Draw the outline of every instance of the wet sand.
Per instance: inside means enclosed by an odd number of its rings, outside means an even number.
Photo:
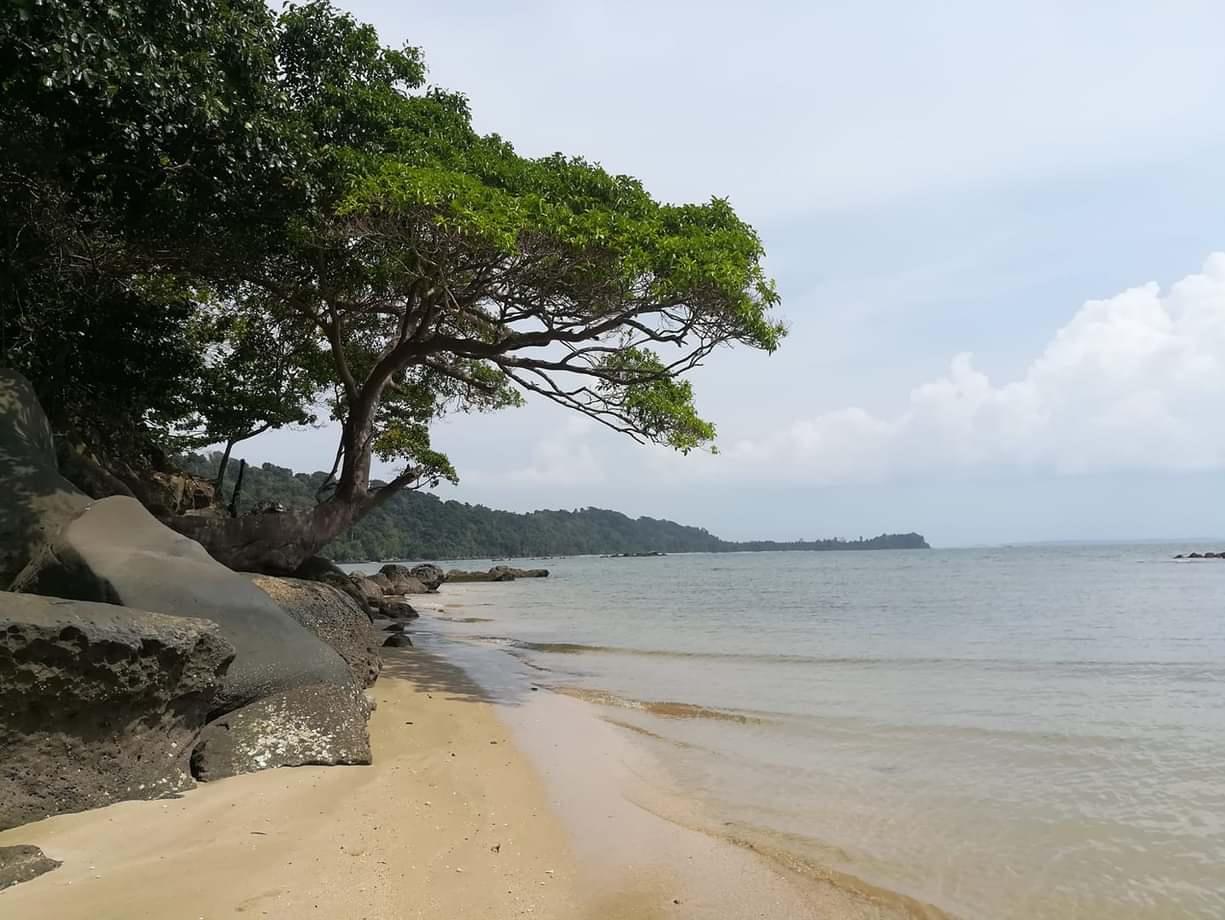
[[[383,676],[372,689],[379,705],[371,720],[373,766],[279,769],[200,786],[177,800],[123,803],[91,812],[61,816],[0,833],[0,845],[33,843],[65,864],[54,872],[0,894],[0,919],[111,920],[243,917],[302,918],[557,918],[561,920],[654,920],[658,918],[888,918],[904,916],[893,902],[794,873],[725,839],[686,826],[676,801],[654,803],[634,777],[649,767],[621,729],[599,719],[591,705],[527,685],[487,692],[453,664],[420,648],[388,652]],[[425,609],[446,614],[445,597]]]

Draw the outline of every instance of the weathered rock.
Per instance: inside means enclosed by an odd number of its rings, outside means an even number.
[[[383,647],[399,648],[406,647],[414,647],[410,637],[402,633],[396,633],[388,636],[383,643]]]
[[[413,575],[411,570],[405,566],[397,564],[386,564],[379,572],[389,580],[389,587],[385,592],[390,595],[400,595],[429,593],[429,590],[423,582]]]
[[[195,739],[218,700],[224,672],[235,654],[216,624],[202,620],[167,616],[105,604],[5,593],[0,595],[0,829],[59,813],[83,810],[122,800],[156,798],[190,786],[189,757]]]
[[[507,572],[500,572],[493,569],[486,571],[469,571],[455,569],[448,571],[446,581],[450,583],[483,582],[497,582],[514,580],[514,576]]]
[[[365,604],[368,608],[377,609],[381,607],[385,593],[384,589],[380,584],[370,577],[358,574],[351,574],[349,578],[362,596]]]
[[[366,609],[368,605],[364,594],[347,574],[330,560],[320,556],[313,556],[304,561],[294,573],[292,577],[325,583],[343,592],[353,599],[362,609]]]
[[[361,686],[369,686],[375,682],[381,668],[381,659],[372,641],[369,613],[348,595],[324,582],[260,575],[252,575],[252,581],[298,622],[315,634],[340,654]]]
[[[7,588],[33,555],[70,520],[92,501],[58,473],[51,429],[29,382],[16,371],[0,368],[0,589]]]
[[[391,580],[385,575],[380,572],[367,577],[369,581],[376,585],[382,592],[385,595],[393,593],[391,590],[392,586]]]
[[[517,578],[541,578],[549,576],[549,569],[522,569],[498,564],[487,571],[467,571],[455,569],[447,573],[446,582],[494,582],[511,581]]]
[[[416,619],[421,615],[410,604],[404,601],[388,600],[383,603],[382,613],[386,618],[399,620]]]
[[[495,566],[493,571],[507,572],[516,578],[545,578],[549,576],[549,570],[541,568],[535,569],[526,569],[504,566]]]
[[[283,766],[355,764],[367,764],[372,762],[367,727],[370,708],[365,693],[358,685],[351,683],[344,687],[328,684],[300,687],[267,697],[220,717],[206,726],[191,758],[192,773],[202,781],[211,781],[243,773]]]
[[[14,582],[13,590],[82,600],[106,602],[178,616],[199,617],[215,621],[237,654],[226,675],[217,709],[224,711],[291,688],[324,683],[343,685],[351,681],[347,664],[334,650],[302,627],[247,578],[214,561],[199,544],[162,525],[131,497],[115,496],[94,502],[61,530],[57,537],[41,550]]]
[[[437,591],[439,587],[445,580],[445,573],[439,566],[427,563],[415,566],[411,569],[409,574],[423,584],[429,592]]]
[[[35,878],[60,866],[62,862],[47,857],[40,848],[30,845],[0,846],[0,890]]]
[[[403,622],[396,622],[388,625],[383,628],[383,631],[389,633],[401,633],[406,632],[408,628],[407,623]]]

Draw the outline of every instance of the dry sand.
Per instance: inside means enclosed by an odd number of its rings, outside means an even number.
[[[901,916],[885,903],[787,873],[755,854],[655,815],[650,804],[627,797],[624,779],[639,767],[623,733],[594,717],[588,705],[546,692],[523,694],[529,702],[498,706],[457,667],[420,649],[388,652],[383,676],[372,689],[379,705],[371,720],[373,766],[279,769],[200,786],[177,800],[125,803],[82,814],[60,816],[0,833],[0,845],[35,844],[65,864],[49,874],[0,894],[0,920],[189,920],[233,917],[356,920],[557,918],[567,920],[882,918]]]

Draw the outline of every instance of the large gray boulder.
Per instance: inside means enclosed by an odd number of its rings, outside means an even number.
[[[211,781],[243,773],[285,766],[355,764],[368,764],[372,761],[367,725],[371,706],[359,684],[351,682],[346,688],[328,684],[297,688],[267,697],[217,719],[204,729],[192,757],[192,773],[202,781]]]
[[[409,574],[421,582],[430,592],[437,591],[446,578],[445,572],[437,565],[427,563],[415,566],[411,569]]]
[[[371,611],[377,611],[381,608],[385,592],[382,586],[372,578],[359,574],[354,573],[349,577],[354,586],[362,597],[364,606]]]
[[[419,579],[412,572],[408,567],[398,564],[386,564],[380,570],[380,574],[389,580],[389,586],[386,590],[387,595],[400,595],[429,593],[430,589]]]
[[[338,652],[348,665],[356,681],[363,687],[374,683],[381,671],[381,657],[373,643],[373,633],[369,613],[349,596],[329,584],[316,581],[260,575],[252,575],[250,579],[282,609]]]
[[[90,503],[91,499],[58,474],[55,448],[49,424],[28,381],[16,371],[0,368],[0,590],[6,588],[35,552],[68,521]]]
[[[226,712],[265,696],[301,686],[324,684],[346,685],[351,680],[347,665],[337,652],[301,626],[247,578],[217,563],[199,544],[164,526],[131,497],[115,496],[94,502],[71,521],[41,550],[14,581],[13,590],[80,600],[107,602],[176,616],[201,617],[217,623],[237,654],[225,678],[217,709]]]
[[[104,604],[0,592],[0,828],[7,828],[55,814],[97,807],[121,800],[158,798],[191,786],[189,760],[194,742],[218,700],[225,671],[235,654],[216,624],[198,619],[168,616]]]

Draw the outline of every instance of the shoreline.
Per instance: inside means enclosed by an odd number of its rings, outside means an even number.
[[[0,914],[37,920],[253,917],[302,918],[522,917],[609,920],[780,918],[842,920],[943,916],[895,895],[792,864],[733,835],[710,830],[685,800],[642,780],[657,769],[648,753],[590,703],[547,691],[534,693],[531,677],[498,651],[499,671],[483,668],[457,643],[425,631],[416,649],[384,650],[384,673],[370,690],[378,704],[369,724],[375,762],[370,766],[280,768],[200,785],[176,799],[125,802],[92,811],[63,815],[0,832],[0,845],[34,844],[64,864],[55,871],[0,894]],[[414,600],[428,621],[464,609],[464,590]]]

